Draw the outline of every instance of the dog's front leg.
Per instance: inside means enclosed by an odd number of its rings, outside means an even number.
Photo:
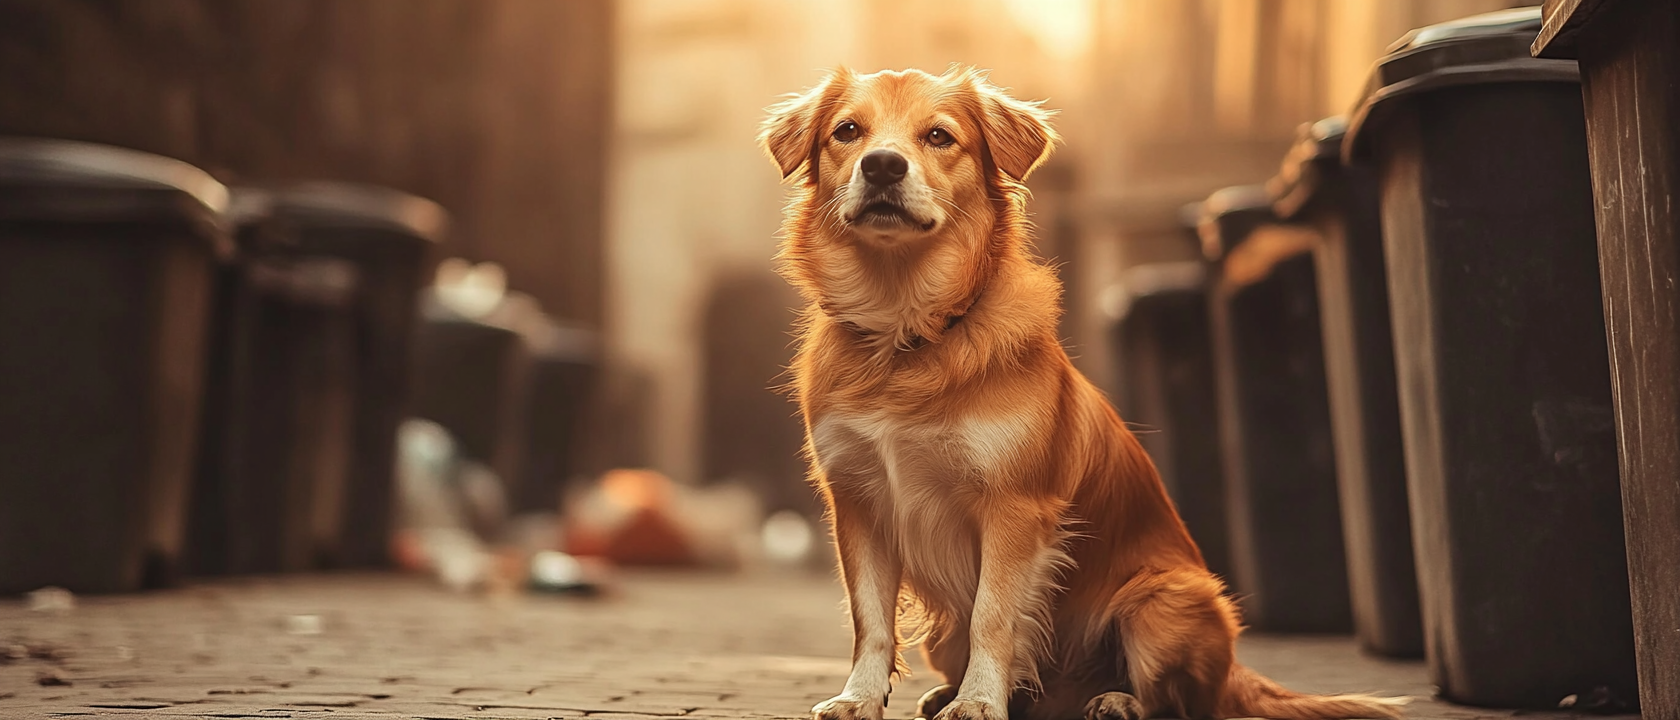
[[[902,566],[889,541],[884,524],[876,521],[875,514],[843,490],[833,493],[833,521],[843,580],[846,587],[854,635],[852,672],[841,694],[814,707],[812,712],[817,720],[881,720],[899,657],[895,621]]]
[[[937,716],[937,720],[1007,720],[1010,695],[1019,684],[1036,680],[1036,662],[1047,637],[1047,603],[1058,559],[1066,558],[1057,540],[1058,521],[1053,513],[1031,498],[998,499],[982,515],[980,525],[980,577],[971,618],[969,662],[956,696]]]

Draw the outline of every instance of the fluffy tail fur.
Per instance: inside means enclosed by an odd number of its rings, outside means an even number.
[[[1356,694],[1330,695],[1310,695],[1293,692],[1280,686],[1251,669],[1239,665],[1233,667],[1216,714],[1222,718],[1266,718],[1274,720],[1396,720],[1402,717],[1402,708],[1409,698],[1385,698]]]

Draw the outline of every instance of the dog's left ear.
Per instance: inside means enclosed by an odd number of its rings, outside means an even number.
[[[831,73],[814,87],[802,93],[792,95],[767,109],[769,115],[763,123],[758,137],[759,143],[777,164],[784,179],[793,175],[802,167],[814,161],[816,146],[815,126],[823,121],[826,108],[833,104],[849,71],[842,68]]]
[[[1052,112],[1044,109],[1038,104],[1016,100],[984,80],[976,79],[974,85],[981,101],[980,121],[987,146],[995,163],[1000,170],[1019,181],[1023,181],[1048,158],[1059,137],[1049,122]]]

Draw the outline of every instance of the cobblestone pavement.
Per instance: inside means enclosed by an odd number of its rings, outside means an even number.
[[[0,719],[106,716],[254,718],[648,718],[805,718],[811,705],[834,694],[843,683],[850,644],[836,583],[825,577],[733,577],[680,575],[631,575],[613,597],[592,600],[543,597],[488,599],[450,594],[420,579],[391,576],[319,576],[215,583],[183,590],[119,597],[82,597],[68,614],[36,612],[15,601],[0,602]],[[1291,687],[1316,691],[1370,691],[1426,697],[1430,690],[1420,664],[1382,662],[1360,656],[1347,638],[1251,638],[1241,648],[1244,660]],[[1505,718],[1509,713],[1455,707],[1423,699],[1411,706],[1412,718]],[[935,681],[920,671],[895,692],[888,718],[909,718],[916,697]]]

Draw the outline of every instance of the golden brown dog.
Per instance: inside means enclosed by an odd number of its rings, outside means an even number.
[[[812,709],[819,720],[880,719],[893,677],[902,670],[901,643],[921,641],[927,661],[948,683],[921,698],[920,715],[941,720],[1185,717],[1398,718],[1397,702],[1362,696],[1308,696],[1290,692],[1233,662],[1239,617],[1176,514],[1151,462],[1104,398],[1071,364],[1057,336],[1060,284],[1031,253],[1023,181],[1058,140],[1041,108],[1009,98],[973,70],[954,70],[938,77],[914,70],[860,75],[840,69],[814,88],[773,107],[759,139],[794,187],[784,224],[783,273],[810,300],[801,322],[792,385],[803,412],[814,481],[830,509],[855,635],[852,673],[841,694]]]

